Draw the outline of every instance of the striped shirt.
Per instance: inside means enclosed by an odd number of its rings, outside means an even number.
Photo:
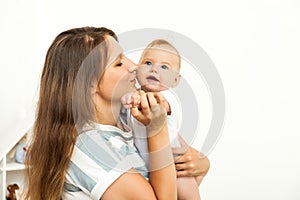
[[[125,132],[116,127],[108,125],[95,124],[85,126],[84,131],[77,138],[66,177],[62,198],[67,200],[74,199],[95,199],[99,200],[108,187],[120,176],[132,168],[134,168],[145,177],[147,176],[147,169],[143,160],[142,160],[133,144],[133,137],[129,128],[127,127],[128,132]]]

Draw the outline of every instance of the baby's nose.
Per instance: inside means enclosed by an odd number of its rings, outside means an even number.
[[[158,69],[157,71],[157,66],[156,65],[152,65],[150,69],[150,72],[154,72],[157,73]]]

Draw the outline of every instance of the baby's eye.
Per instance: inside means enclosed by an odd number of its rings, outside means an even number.
[[[148,66],[151,66],[152,64],[152,62],[148,61],[147,61],[144,63]]]
[[[162,65],[161,68],[167,70],[169,69],[169,67],[165,65]]]

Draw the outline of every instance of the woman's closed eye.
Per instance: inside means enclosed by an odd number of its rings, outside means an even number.
[[[124,64],[122,62],[118,62],[116,65],[116,66],[120,67]]]
[[[123,65],[123,61],[121,57],[120,59],[118,59],[115,66],[120,67]]]
[[[122,54],[121,53],[115,62],[116,63],[115,66],[117,67],[121,67],[123,64],[123,60],[124,62],[123,57],[125,55]]]

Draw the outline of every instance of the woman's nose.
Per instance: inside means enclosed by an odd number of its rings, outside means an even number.
[[[133,63],[129,65],[128,69],[130,73],[135,72],[136,72],[136,71],[138,67],[135,63]]]
[[[127,57],[126,59],[128,63],[127,62],[128,70],[130,73],[131,73],[136,71],[138,66],[136,65],[138,64],[136,64],[129,59]]]

